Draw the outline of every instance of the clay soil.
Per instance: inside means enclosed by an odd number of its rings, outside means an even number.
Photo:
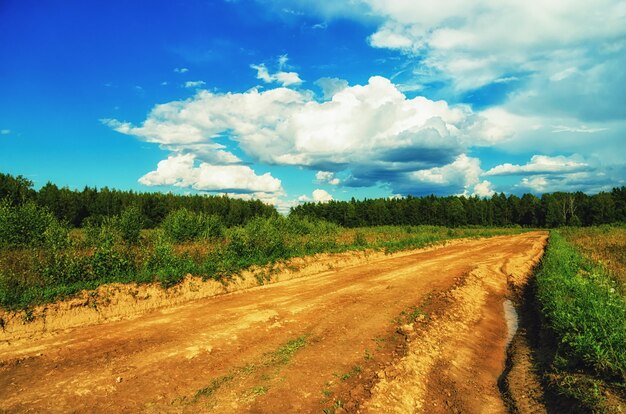
[[[271,284],[162,306],[131,317],[43,332],[20,329],[0,331],[0,412],[149,412],[290,413],[353,412],[498,413],[508,411],[497,383],[506,366],[507,330],[503,302],[521,290],[543,252],[547,238],[546,232],[531,232],[518,235],[457,242],[436,248],[390,256],[380,256],[315,273],[303,269],[304,276]],[[541,411],[539,396],[528,411]]]

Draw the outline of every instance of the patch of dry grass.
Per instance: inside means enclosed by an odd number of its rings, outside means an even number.
[[[569,228],[561,230],[561,234],[581,252],[586,257],[601,264],[609,273],[613,279],[619,283],[622,289],[622,293],[626,293],[626,227],[600,226],[598,227],[576,228]]]

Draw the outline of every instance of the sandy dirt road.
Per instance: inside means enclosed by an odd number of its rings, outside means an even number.
[[[522,284],[543,251],[547,236],[543,231],[469,241],[327,272],[153,311],[134,319],[71,329],[43,338],[34,337],[20,344],[0,346],[0,412],[257,412],[262,413],[325,412],[500,412],[506,411],[496,383],[504,368],[507,328],[502,304],[513,286]]]

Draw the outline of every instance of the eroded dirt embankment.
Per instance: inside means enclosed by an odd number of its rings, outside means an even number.
[[[0,346],[0,411],[23,412],[277,412],[407,412],[501,412],[505,410],[496,382],[504,367],[507,332],[502,303],[510,289],[523,284],[533,264],[540,258],[548,234],[536,232],[456,243],[425,251],[410,252],[393,257],[370,257],[367,264],[352,264],[277,283],[136,314],[132,319],[72,328],[47,334],[23,332]]]

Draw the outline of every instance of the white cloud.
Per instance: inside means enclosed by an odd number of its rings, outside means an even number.
[[[288,55],[280,55],[277,60],[279,70],[277,72],[270,74],[265,64],[253,65],[255,64],[249,66],[257,71],[257,79],[261,79],[266,83],[278,83],[283,86],[288,86],[301,84],[303,81],[296,72],[286,72],[282,70],[287,66],[288,59]]]
[[[563,132],[587,133],[594,133],[606,131],[609,129],[603,127],[597,128],[590,128],[583,125],[578,127],[574,127],[559,125],[560,126],[555,126],[552,132],[558,133]]]
[[[615,184],[615,182],[603,172],[594,171],[592,172],[584,172],[556,175],[540,175],[523,178],[517,186],[524,191],[530,191],[536,193],[545,193],[561,191],[566,192],[574,192],[581,191],[587,193],[597,193],[601,191],[610,191]]]
[[[190,187],[197,190],[242,193],[252,193],[283,194],[281,181],[273,177],[268,173],[258,176],[250,167],[242,165],[212,165],[202,162],[195,166],[195,157],[192,153],[184,155],[171,155],[165,160],[159,162],[156,170],[148,173],[139,179],[140,183],[147,186],[170,185],[181,187]]]
[[[322,90],[324,100],[330,100],[336,94],[349,86],[348,82],[345,80],[337,78],[321,78],[315,81],[315,85],[319,86]]]
[[[422,97],[408,99],[386,78],[372,77],[367,84],[347,87],[335,93],[329,102],[316,102],[313,92],[279,88],[260,91],[253,89],[243,93],[214,94],[206,90],[200,91],[192,98],[156,106],[140,127],[115,120],[102,120],[105,124],[119,132],[139,137],[146,141],[160,144],[166,148],[174,148],[179,153],[197,153],[196,145],[204,145],[205,152],[222,149],[222,157],[228,157],[229,150],[210,146],[215,138],[227,133],[252,160],[266,164],[289,165],[333,173],[349,171],[351,176],[342,183],[351,186],[368,186],[384,182],[395,188],[402,187],[408,173],[447,165],[454,162],[470,145],[483,144],[479,137],[490,136],[493,141],[504,135],[494,131],[491,126],[465,106],[449,106],[445,101],[432,101]],[[204,154],[213,164],[217,161]]]
[[[185,82],[184,86],[187,88],[196,88],[204,86],[206,83],[206,82],[199,80],[197,81],[189,81]]]
[[[182,68],[176,68],[175,67],[174,72],[177,73],[183,74],[188,72],[189,70],[189,69],[184,67]]]
[[[412,185],[415,189],[412,193],[424,193],[437,192],[442,189],[449,193],[466,194],[466,195],[476,191],[476,187],[479,182],[479,178],[482,172],[479,159],[470,157],[464,154],[460,154],[453,162],[442,167],[437,167],[410,173],[410,181],[404,185]]]
[[[316,181],[321,184],[339,185],[341,182],[341,180],[335,176],[335,173],[326,171],[318,171],[316,174]]]
[[[333,197],[329,193],[322,189],[317,189],[312,192],[313,201],[317,203],[317,202],[322,203],[326,203],[333,200]]]
[[[370,44],[374,46],[401,50],[409,54],[418,53],[427,57],[424,63],[450,77],[458,88],[471,89],[499,79],[508,77],[510,73],[548,70],[545,76],[556,81],[565,79],[576,71],[581,54],[601,49],[607,53],[615,49],[605,47],[626,34],[626,7],[623,2],[612,0],[600,0],[593,2],[556,0],[549,3],[539,0],[516,0],[504,2],[497,0],[480,0],[472,2],[457,0],[446,0],[434,4],[409,0],[361,0],[370,8],[369,12],[382,18],[383,22],[376,32],[370,36]]]
[[[257,78],[262,80],[267,83],[272,83],[276,82],[284,86],[296,85],[302,83],[302,81],[299,76],[296,72],[287,72],[279,71],[275,73],[270,74],[268,70],[263,63],[259,65],[251,65],[251,68],[257,70]]]
[[[0,131],[0,135],[9,135],[11,132],[11,130],[7,129],[3,129],[1,130]]]
[[[516,175],[559,174],[586,171],[590,169],[590,165],[582,161],[581,156],[573,156],[569,157],[563,156],[557,156],[553,157],[541,155],[533,155],[529,163],[522,165],[515,165],[507,163],[494,167],[482,175],[487,176]]]
[[[488,197],[492,196],[495,192],[494,188],[492,183],[486,180],[484,180],[474,186],[473,194],[480,197]]]

